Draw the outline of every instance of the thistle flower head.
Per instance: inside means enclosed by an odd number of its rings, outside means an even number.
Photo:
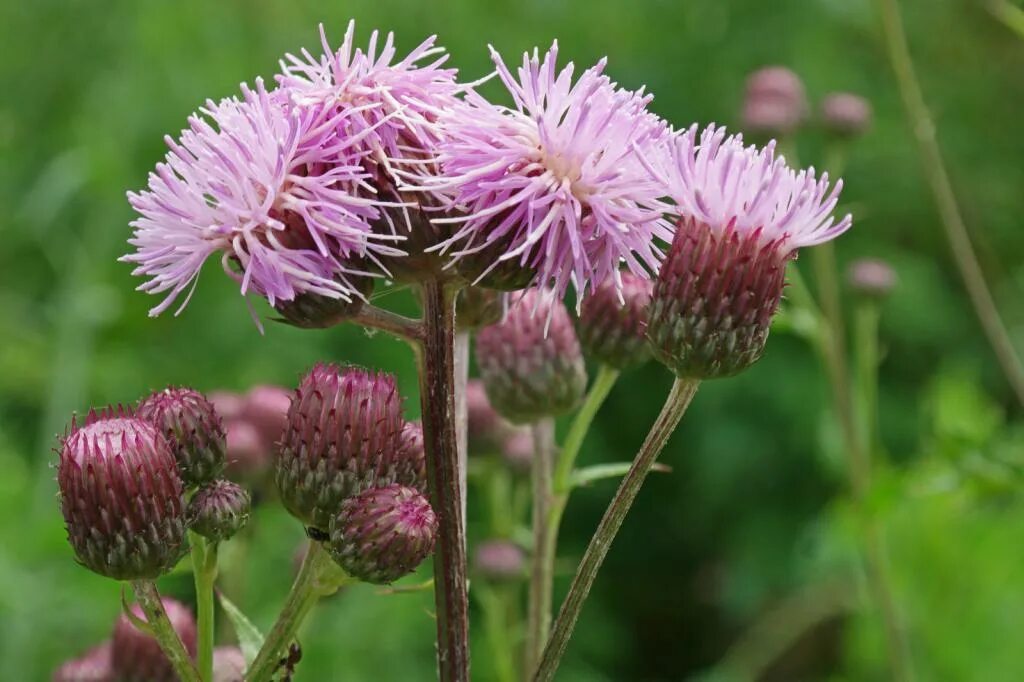
[[[488,398],[499,414],[516,423],[529,423],[545,416],[556,416],[571,410],[582,398],[586,384],[586,373],[578,339],[566,307],[548,291],[532,289],[524,293],[513,303],[502,321],[481,330],[478,335],[476,349],[477,359]]]
[[[898,278],[896,272],[890,264],[882,259],[870,258],[862,258],[851,263],[847,271],[847,283],[855,293],[868,298],[883,299],[898,285]]]
[[[427,490],[426,477],[426,460],[423,431],[421,421],[405,422],[402,429],[398,449],[395,454],[394,473],[394,482],[419,490],[425,494]]]
[[[622,273],[621,289],[617,290],[613,282],[608,281],[596,287],[593,295],[585,300],[581,308],[579,323],[580,340],[586,354],[606,365],[620,370],[642,363],[651,357],[646,337],[647,316],[653,285],[649,278],[636,276],[630,273]]]
[[[440,143],[438,156],[444,175],[431,188],[450,193],[453,204],[466,215],[434,221],[456,223],[457,229],[442,247],[450,250],[461,272],[483,286],[518,290],[531,284],[553,287],[559,297],[572,285],[581,298],[592,285],[614,277],[622,262],[633,271],[656,270],[661,258],[656,240],[671,238],[670,228],[661,215],[660,188],[645,171],[637,157],[668,137],[668,127],[646,109],[651,96],[621,89],[604,74],[604,59],[575,78],[573,64],[557,70],[557,47],[555,43],[545,56],[524,54],[522,64],[514,74],[492,47],[491,52],[499,77],[514,101],[512,108],[494,105],[470,90],[463,106],[454,107],[445,118],[445,139]]]
[[[165,299],[150,312],[155,316],[170,306],[186,289],[193,289],[203,263],[218,252],[225,272],[239,282],[242,294],[253,292],[265,297],[272,306],[306,293],[350,301],[357,293],[347,280],[346,259],[380,253],[399,253],[372,235],[369,223],[380,215],[374,201],[356,195],[367,176],[360,163],[361,153],[350,140],[337,138],[336,130],[347,113],[313,107],[294,108],[280,92],[269,93],[258,79],[255,90],[242,85],[242,97],[209,102],[189,119],[189,126],[178,139],[166,138],[170,151],[149,177],[148,188],[127,197],[140,216],[132,222],[134,252],[121,259],[136,264],[134,274],[150,278],[138,288],[149,293],[167,293]]]
[[[408,462],[400,459],[404,423],[400,398],[393,375],[331,365],[316,365],[303,379],[293,397],[288,414],[288,422],[276,460],[276,481],[284,506],[295,516],[308,526],[326,530],[344,499],[368,489],[394,483],[407,474]]]
[[[273,385],[258,385],[253,387],[245,394],[243,408],[241,416],[255,427],[268,444],[273,444],[280,441],[288,424],[288,412],[291,406],[292,392],[281,386]]]
[[[249,492],[235,483],[224,480],[218,480],[207,484],[200,488],[191,499],[187,508],[188,525],[190,530],[215,542],[229,539],[248,523],[251,506],[251,498]]]
[[[473,557],[473,565],[476,572],[487,581],[500,582],[522,579],[525,575],[526,561],[525,553],[519,545],[509,540],[499,539],[494,539],[483,542],[476,547]]]
[[[111,665],[113,672],[113,679],[119,682],[175,682],[179,679],[170,661],[163,652],[158,642],[150,635],[139,630],[123,613],[116,622],[111,643]],[[192,613],[185,605],[173,599],[163,598],[162,604],[172,627],[180,638],[190,656],[195,657],[197,644],[196,622]],[[134,616],[144,622],[147,618],[136,603],[131,609]]]
[[[770,322],[782,296],[786,264],[798,248],[819,244],[842,234],[851,224],[850,215],[837,222],[832,217],[842,182],[830,187],[827,174],[817,179],[813,170],[796,172],[775,156],[773,143],[762,150],[744,146],[741,136],[726,137],[724,129],[709,126],[696,141],[696,126],[680,136],[671,147],[666,165],[651,172],[663,178],[679,219],[673,243],[656,280],[648,319],[648,335],[656,356],[679,376],[701,379],[728,376],[746,368],[762,355]]]
[[[423,495],[414,489],[399,485],[391,485],[381,488],[372,488],[345,500],[331,525],[329,551],[337,563],[350,575],[366,582],[382,584],[390,583],[413,571],[432,552],[437,528],[437,519],[429,503]]]
[[[820,114],[822,124],[826,131],[838,137],[855,137],[863,133],[869,128],[872,118],[872,111],[870,103],[861,96],[846,92],[835,92],[827,95],[822,99]]]
[[[109,408],[91,412],[82,423],[74,421],[60,448],[57,476],[62,509],[69,540],[80,563],[101,575],[120,580],[154,579],[173,567],[186,550],[183,486],[173,454],[165,439],[153,425],[130,414],[127,410]]]
[[[332,327],[359,314],[369,299],[375,285],[375,277],[352,275],[347,278],[347,282],[357,294],[349,299],[337,298],[315,293],[301,293],[291,300],[279,300],[274,309],[281,315],[280,321],[302,329],[323,329]]]
[[[137,416],[151,422],[163,433],[175,456],[182,479],[189,486],[199,485],[213,479],[221,473],[225,466],[226,435],[219,416],[212,403],[202,394],[192,389],[171,387],[153,393],[140,401],[136,412]]]
[[[775,136],[786,136],[796,131],[806,119],[808,108],[804,86],[799,76],[788,68],[777,66],[768,66],[753,72],[747,79],[742,115],[744,128],[749,132]]]
[[[111,662],[111,643],[108,641],[90,650],[78,658],[64,662],[53,674],[51,682],[109,682],[113,681]]]

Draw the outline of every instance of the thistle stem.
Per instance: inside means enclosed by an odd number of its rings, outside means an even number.
[[[211,682],[213,674],[213,654],[215,631],[214,597],[213,592],[218,570],[217,563],[217,544],[206,540],[206,538],[190,532],[191,555],[196,594],[197,610],[197,638],[198,642],[197,661],[199,674],[202,682]]]
[[[916,141],[923,171],[930,187],[955,261],[976,314],[999,363],[1019,402],[1024,406],[1024,367],[1001,318],[974,250],[936,139],[936,129],[916,76],[897,2],[896,0],[878,0],[885,42],[890,62],[895,74],[906,115]]]
[[[468,443],[468,427],[466,389],[468,383],[469,365],[470,331],[456,331],[454,343],[454,381],[455,413],[459,470],[460,495],[462,507],[463,534],[465,534],[465,528],[467,513]]]
[[[529,672],[535,669],[547,638],[551,619],[555,543],[549,538],[553,530],[549,522],[552,502],[552,462],[555,445],[554,420],[547,416],[531,426],[534,451],[531,473],[532,499],[533,552],[528,607],[528,626],[524,669]]]
[[[434,563],[439,678],[443,682],[464,682],[469,680],[468,604],[465,537],[463,529],[459,463],[455,417],[454,378],[455,298],[457,291],[454,285],[433,279],[422,284],[423,332],[422,344],[416,346],[420,377],[422,422],[430,499],[439,521]]]
[[[141,580],[131,582],[137,600],[145,615],[152,634],[171,663],[182,682],[202,682],[199,674],[183,643],[167,617],[157,587],[153,581]]]
[[[422,340],[423,332],[423,326],[419,321],[367,304],[358,313],[347,321],[369,328],[383,331],[405,341],[412,343]]]
[[[270,680],[281,664],[288,647],[295,638],[301,624],[318,600],[337,589],[338,583],[325,581],[331,560],[320,542],[310,540],[309,544],[298,573],[284,605],[274,625],[249,669],[246,682],[266,682]]]
[[[504,585],[491,586],[485,585],[473,589],[479,603],[486,625],[486,634],[491,652],[495,677],[498,682],[516,682],[515,660],[513,652],[514,648],[510,636],[509,612],[506,591],[510,586]]]
[[[677,377],[662,409],[608,508],[589,544],[562,606],[539,666],[533,678],[536,681],[548,682],[553,678],[583,606],[605,557],[646,477],[689,405],[699,385],[699,380]]]
[[[607,365],[601,365],[583,404],[575,416],[558,457],[553,483],[554,490],[556,497],[567,496],[571,489],[570,481],[577,456],[595,417],[619,377],[619,371]]]

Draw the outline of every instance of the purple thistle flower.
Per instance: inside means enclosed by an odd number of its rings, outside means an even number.
[[[243,295],[252,291],[267,298],[271,306],[306,292],[349,301],[355,289],[346,282],[347,258],[399,253],[387,245],[375,243],[368,223],[380,215],[375,201],[356,195],[367,176],[359,163],[358,139],[339,139],[334,132],[347,113],[313,107],[293,108],[280,91],[268,92],[259,79],[254,90],[242,85],[242,99],[210,100],[194,115],[178,141],[166,136],[170,152],[149,176],[148,189],[127,196],[140,217],[132,222],[134,252],[121,260],[137,264],[133,274],[150,278],[139,290],[168,295],[150,314],[163,313],[186,289],[190,290],[178,312],[186,305],[205,261],[219,251],[224,271],[240,283]]]
[[[434,220],[458,226],[450,238],[439,246],[457,260],[477,261],[470,276],[484,285],[502,286],[486,279],[495,271],[509,266],[528,273],[536,286],[551,285],[559,298],[572,283],[580,299],[595,284],[610,279],[617,282],[620,262],[634,272],[657,271],[662,255],[655,241],[671,239],[671,226],[663,219],[662,187],[649,176],[638,158],[654,145],[669,138],[669,128],[646,108],[652,96],[619,88],[604,73],[605,59],[573,79],[573,63],[556,72],[557,42],[541,60],[537,51],[525,55],[515,76],[492,47],[491,52],[499,77],[513,97],[514,108],[493,105],[469,89],[464,105],[454,108],[445,119],[445,138],[438,147],[443,176],[424,188],[451,193],[451,207],[465,215]],[[521,280],[507,288],[523,288]]]
[[[840,235],[852,225],[850,214],[836,222],[832,214],[842,187],[841,179],[830,186],[828,174],[824,173],[818,178],[813,169],[795,171],[786,164],[784,157],[775,155],[774,141],[762,149],[744,145],[742,135],[726,136],[726,130],[713,124],[702,130],[698,143],[696,124],[670,143],[668,155],[663,155],[661,165],[643,160],[653,177],[663,178],[666,192],[675,203],[674,213],[681,218],[688,218],[706,226],[718,236],[732,230],[742,238],[759,230],[759,244],[775,243],[780,255],[788,255],[797,249],[826,242]]]

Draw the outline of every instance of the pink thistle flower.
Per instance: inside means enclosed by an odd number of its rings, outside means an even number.
[[[375,202],[357,196],[356,189],[366,181],[354,139],[338,139],[334,132],[344,113],[290,106],[279,91],[270,93],[258,79],[255,90],[242,86],[243,99],[210,100],[193,116],[178,140],[166,137],[170,152],[149,177],[147,190],[128,193],[130,203],[141,216],[132,222],[136,251],[121,260],[138,264],[132,274],[149,277],[139,290],[168,295],[150,313],[155,316],[169,307],[186,289],[190,290],[178,312],[186,305],[205,261],[219,251],[224,271],[240,283],[243,295],[252,291],[267,298],[268,302],[289,301],[306,292],[344,300],[350,299],[355,289],[346,282],[346,259],[400,251],[375,242],[368,223],[380,214]]]
[[[477,283],[502,288],[502,283],[487,277],[508,267],[527,272],[534,286],[550,285],[560,297],[572,283],[580,299],[595,284],[610,279],[618,283],[620,262],[637,274],[657,270],[662,256],[656,240],[671,240],[672,229],[662,216],[662,187],[649,176],[638,158],[670,135],[666,125],[646,109],[652,96],[619,88],[604,73],[605,59],[573,79],[573,63],[556,72],[557,42],[541,60],[537,51],[524,55],[522,64],[514,76],[493,47],[491,53],[498,75],[512,96],[514,108],[493,105],[470,89],[464,105],[453,109],[445,121],[445,137],[438,149],[443,176],[425,188],[451,193],[451,207],[466,215],[434,220],[460,226],[440,247],[451,250],[455,260],[469,259]],[[515,279],[506,288],[523,288],[522,278]]]

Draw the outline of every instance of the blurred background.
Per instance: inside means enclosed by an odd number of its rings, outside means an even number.
[[[145,0],[40,0],[0,5],[0,75],[0,434],[0,670],[5,680],[47,680],[55,666],[108,636],[119,607],[119,586],[75,565],[55,498],[52,447],[74,411],[126,401],[168,384],[243,391],[256,384],[292,385],[313,362],[326,358],[396,371],[412,417],[418,410],[416,377],[405,345],[346,326],[313,333],[270,323],[261,337],[233,285],[210,263],[191,304],[181,316],[146,317],[156,299],[132,291],[138,283],[116,259],[125,252],[131,215],[123,193],[144,186],[147,172],[164,155],[163,134],[176,134],[203,99],[235,95],[240,81],[273,77],[279,55],[305,46],[318,50],[318,21],[336,44],[354,17],[362,45],[373,28],[395,31],[402,51],[436,32],[467,81],[488,73],[487,42],[516,62],[521,51],[559,39],[562,57],[586,66],[607,54],[611,76],[627,87],[649,86],[655,111],[679,126],[713,121],[737,126],[746,74],[768,64],[786,65],[803,77],[812,104],[831,90],[849,90],[867,97],[876,112],[872,129],[849,149],[844,200],[856,226],[837,246],[841,266],[863,255],[885,258],[900,278],[882,314],[881,429],[890,465],[880,465],[871,502],[886,527],[894,582],[920,680],[1018,680],[1024,678],[1024,486],[1024,421],[964,295],[924,180],[869,0],[659,0],[372,2]],[[751,673],[764,680],[872,680],[888,678],[883,629],[859,579],[856,535],[825,377],[806,342],[778,329],[762,362],[739,378],[706,384],[663,456],[673,473],[652,477],[609,557],[560,672],[564,680],[726,679],[719,662],[777,649]],[[1024,350],[1024,140],[1019,126],[1024,96],[1024,43],[975,0],[910,0],[902,3],[909,39],[959,198],[989,280],[1017,347]],[[388,595],[361,585],[333,598],[316,613],[305,632],[298,680],[431,680],[434,629],[429,592]],[[259,505],[228,590],[260,626],[268,629],[289,586],[302,529],[275,504]],[[629,459],[656,415],[671,377],[652,362],[622,378],[600,414],[581,457],[590,463]],[[614,489],[607,480],[575,494],[567,512],[556,601]],[[812,127],[796,141],[802,162],[821,164],[822,135]],[[191,600],[191,578],[181,573],[163,581],[166,593]],[[475,677],[493,680],[492,666],[477,628]],[[380,301],[395,310],[416,311],[407,292]]]

